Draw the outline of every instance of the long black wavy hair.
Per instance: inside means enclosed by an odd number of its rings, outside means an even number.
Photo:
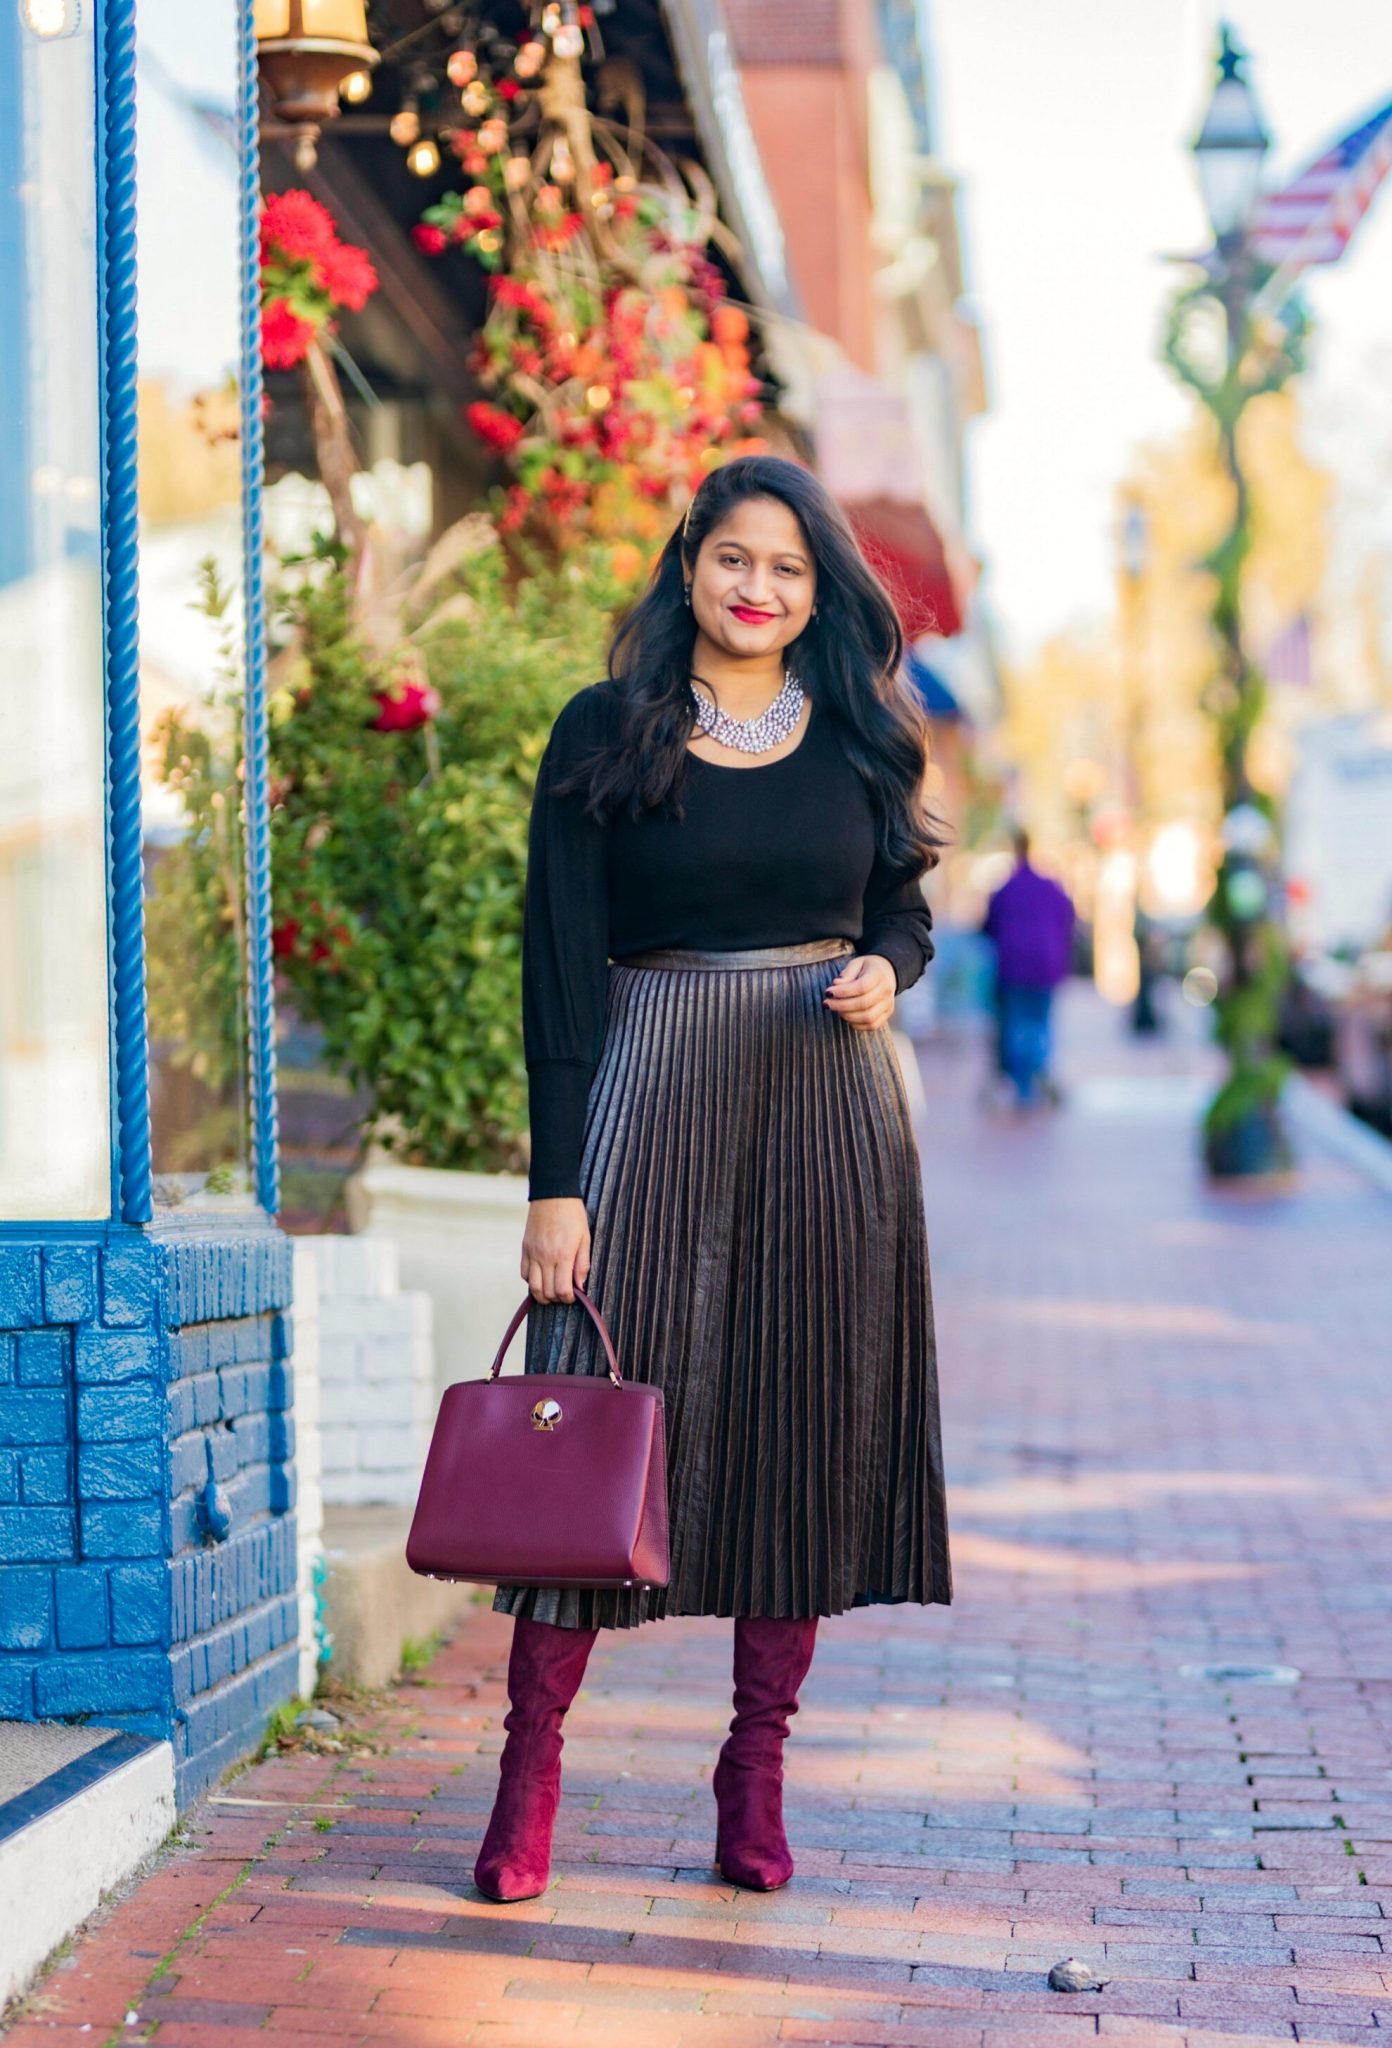
[[[621,716],[606,742],[575,763],[556,788],[586,793],[586,810],[598,820],[626,806],[631,815],[666,804],[680,817],[687,748],[696,723],[689,679],[696,624],[683,592],[704,540],[740,503],[753,498],[775,499],[794,513],[815,563],[817,615],[787,650],[788,662],[816,706],[829,706],[840,718],[847,754],[870,791],[879,850],[896,872],[919,874],[936,864],[945,836],[922,800],[929,734],[924,714],[898,679],[904,644],[893,601],[864,559],[844,515],[818,478],[793,461],[757,454],[736,459],[712,471],[700,484],[683,523],[669,536],[643,594],[615,632],[609,656],[609,685],[621,700]]]

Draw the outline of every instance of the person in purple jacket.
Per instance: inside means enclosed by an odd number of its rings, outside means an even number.
[[[1051,1049],[1051,1015],[1054,990],[1070,971],[1075,911],[1065,890],[1030,865],[1028,834],[1019,828],[1013,835],[1017,864],[1012,875],[990,898],[984,930],[996,953],[997,1056],[1000,1071],[1013,1084],[1018,1101],[1025,1106],[1043,1097],[1057,1099],[1048,1072]]]

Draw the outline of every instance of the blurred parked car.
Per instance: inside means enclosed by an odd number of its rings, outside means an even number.
[[[1392,718],[1385,712],[1362,712],[1313,721],[1296,738],[1296,769],[1287,801],[1285,829],[1287,924],[1297,956],[1294,985],[1283,1022],[1283,1042],[1295,1058],[1313,1064],[1325,1051],[1346,1106],[1381,1129],[1392,1131],[1392,811]]]
[[[1365,953],[1351,970],[1342,1001],[1336,1006],[1334,1028],[1334,1066],[1344,1103],[1359,1117],[1392,1135],[1392,932],[1380,949]]]

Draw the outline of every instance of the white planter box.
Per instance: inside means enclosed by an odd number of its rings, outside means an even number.
[[[351,1227],[395,1246],[402,1288],[427,1294],[433,1303],[436,1397],[455,1381],[485,1375],[507,1322],[527,1291],[518,1269],[528,1204],[526,1176],[458,1172],[405,1165],[372,1155],[346,1190]],[[508,1359],[511,1370],[521,1370],[521,1332]]]

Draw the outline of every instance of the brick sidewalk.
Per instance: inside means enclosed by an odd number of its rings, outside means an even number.
[[[800,1871],[787,1891],[760,1898],[712,1881],[710,1769],[728,1713],[728,1624],[679,1621],[601,1642],[572,1721],[554,1890],[527,1906],[493,1907],[472,1894],[468,1874],[493,1790],[508,1624],[478,1611],[422,1683],[403,1687],[379,1723],[391,1753],[362,1759],[283,1758],[262,1763],[194,1816],[194,1834],[50,1976],[10,2048],[152,2038],[163,2048],[248,2048],[254,2043],[764,2048],[775,2042],[943,2048],[1080,2039],[1199,2044],[1392,2041],[1392,1655],[1387,1401],[1391,1206],[1337,1162],[1315,1157],[1295,1198],[1213,1197],[1194,1174],[1186,1060],[1159,1046],[1140,1056],[1085,1004],[1070,1022],[1090,1071],[1058,1116],[1024,1121],[979,1110],[969,1058],[932,1053],[923,1141],[941,1330],[958,1598],[953,1610],[873,1610],[827,1623],[789,1752],[789,1820]],[[1047,1967],[1075,1954],[1111,1980],[1097,1995],[1049,1993]],[[1198,1673],[1201,1665],[1297,1667],[1295,1683]]]

